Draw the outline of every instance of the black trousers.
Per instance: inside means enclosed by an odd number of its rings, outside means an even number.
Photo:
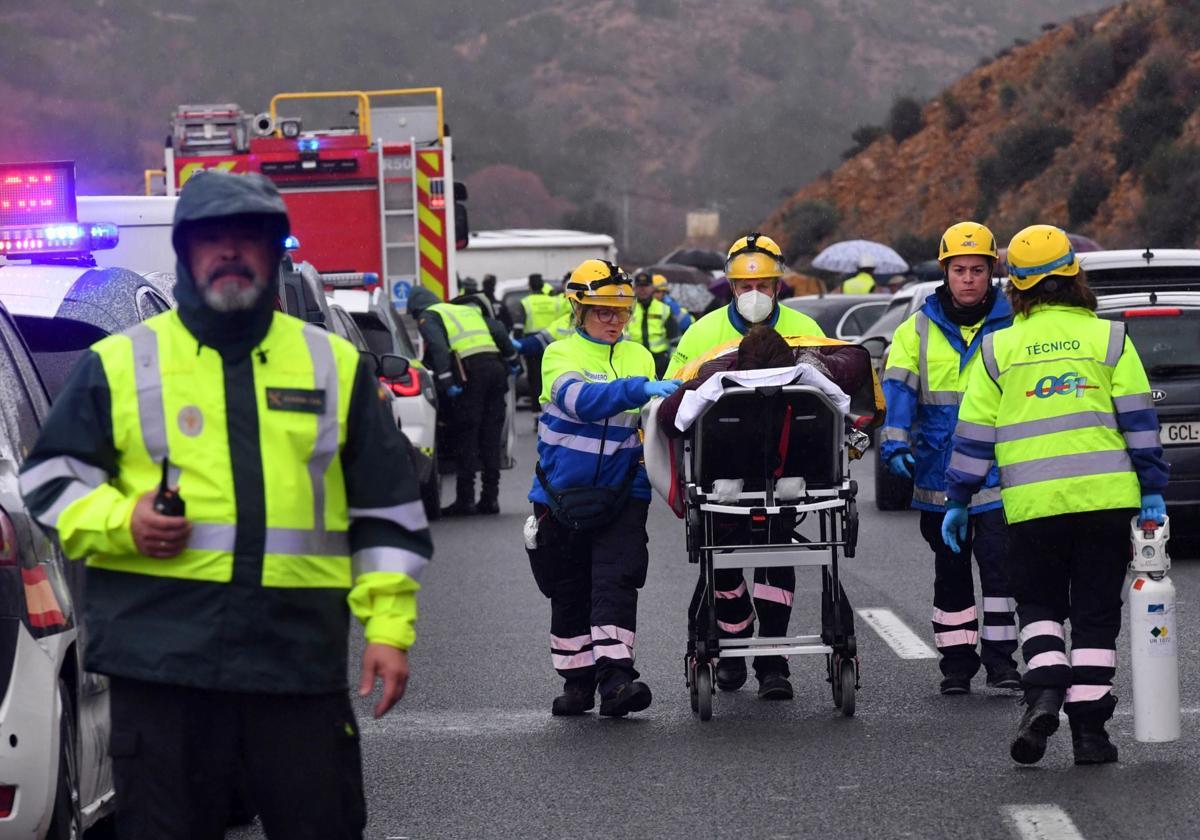
[[[542,377],[542,358],[540,354],[524,356],[526,372],[530,391],[532,410],[535,414],[540,412]]]
[[[545,505],[534,504],[534,514],[539,518],[538,549],[529,552],[533,574],[541,592],[551,599],[551,652],[553,665],[568,686],[590,691],[598,685],[602,694],[638,677],[634,661],[638,591],[645,583],[648,567],[646,522],[649,502],[632,498],[607,526],[590,532],[571,532],[556,522]]]
[[[1110,692],[1116,664],[1116,641],[1120,631],[1124,580],[1129,557],[1130,521],[1135,509],[1056,515],[1010,525],[1010,562],[1021,627],[1022,651],[1028,667],[1022,682],[1030,700],[1048,688],[1066,691],[1065,712],[1073,719],[1088,723],[1108,721],[1118,701]],[[1064,622],[1070,621],[1071,653],[1067,657]]]
[[[652,353],[655,362],[656,378],[661,380],[665,374],[671,354],[668,350],[660,353]]]
[[[508,382],[508,368],[499,355],[491,353],[467,357],[463,362],[466,376],[462,394],[453,402],[455,438],[457,449],[456,495],[459,502],[475,503],[475,473],[482,471],[481,499],[493,501],[497,500]]]
[[[358,730],[348,694],[276,695],[217,692],[113,677],[110,694],[112,726],[110,743],[117,805],[117,833],[120,840],[218,840],[223,839],[234,779],[244,778],[267,837],[278,840],[361,840],[366,822]]]
[[[1007,526],[1001,508],[969,516],[966,540],[961,554],[954,553],[942,540],[940,530],[944,515],[939,512],[921,511],[920,532],[935,553],[933,626],[936,645],[941,656],[940,667],[944,675],[975,676],[981,663],[989,673],[1001,667],[1015,667],[1014,655],[1017,647],[1017,633],[1014,616],[1015,607],[1007,570],[1008,558]],[[976,607],[971,559],[973,553],[978,567],[983,600],[983,625],[980,633],[979,612]]]

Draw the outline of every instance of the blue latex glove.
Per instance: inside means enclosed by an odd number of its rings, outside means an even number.
[[[941,536],[946,545],[956,554],[961,553],[961,546],[966,540],[968,520],[967,508],[960,503],[949,502],[941,527]]]
[[[891,473],[897,476],[912,479],[915,460],[912,454],[907,452],[895,454],[888,460],[888,467]]]
[[[1165,500],[1161,494],[1144,494],[1141,498],[1141,506],[1139,522],[1143,522],[1147,520],[1153,520],[1161,525],[1165,521],[1166,513]]]
[[[509,363],[509,374],[515,377],[520,375],[524,369],[519,361],[514,361]]]
[[[656,381],[650,380],[645,383],[644,388],[644,395],[647,400],[656,397],[667,397],[674,393],[682,384],[680,380],[672,380]]]
[[[459,385],[455,384],[447,387],[447,396],[452,399],[456,398],[463,393],[463,388]]]
[[[522,345],[521,341],[510,337],[510,341],[511,345],[515,352],[520,353],[522,352]]]

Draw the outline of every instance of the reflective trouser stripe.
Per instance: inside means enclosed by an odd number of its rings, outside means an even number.
[[[754,619],[753,612],[747,618],[739,622],[726,622],[719,620],[717,622],[718,628],[728,633],[737,633],[745,629],[751,625]]]
[[[954,612],[948,612],[935,607],[933,613],[932,620],[937,623],[948,626],[954,626],[966,624],[977,620],[977,615],[975,605],[966,609]]]
[[[1020,641],[1024,643],[1040,636],[1049,636],[1062,640],[1066,637],[1062,623],[1048,620],[1042,620],[1029,623],[1020,630]]]
[[[1069,662],[1065,653],[1061,651],[1049,651],[1034,655],[1027,660],[1027,665],[1030,670],[1044,667],[1065,666],[1069,666]]]
[[[742,596],[746,591],[746,586],[744,580],[738,587],[733,590],[715,590],[714,595],[716,599],[734,600]]]
[[[1065,700],[1066,703],[1073,703],[1088,702],[1100,700],[1110,694],[1111,690],[1111,685],[1093,685],[1082,684],[1078,685],[1071,685],[1067,690]]]
[[[1116,651],[1111,649],[1093,648],[1076,648],[1071,651],[1070,660],[1072,667],[1082,666],[1087,667],[1116,668]]]
[[[940,649],[960,645],[969,645],[974,646],[978,640],[978,632],[974,630],[956,630],[954,631],[935,633],[934,639],[936,647]]]
[[[1018,637],[1017,629],[1015,624],[985,624],[982,629],[981,634],[981,638],[985,641],[1016,641]]]
[[[1016,609],[1016,604],[1015,599],[1006,597],[992,597],[984,596],[983,603],[984,612],[1011,613]]]
[[[561,637],[551,634],[550,641],[552,665],[555,669],[564,670],[592,667],[594,663],[594,656],[592,650],[592,639],[590,635],[582,635],[571,637]]]
[[[783,588],[755,582],[753,590],[753,598],[765,601],[781,604],[787,606],[791,606],[793,602],[794,593]]]
[[[1121,449],[1052,456],[1004,465],[1000,469],[1002,487],[1006,489],[1050,480],[1132,472],[1132,464],[1126,450]]]

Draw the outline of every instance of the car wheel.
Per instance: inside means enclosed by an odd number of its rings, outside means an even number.
[[[427,480],[421,484],[421,497],[427,519],[432,522],[440,517],[441,503],[441,476],[437,455],[435,451]]]
[[[913,489],[913,485],[910,479],[897,476],[885,467],[877,449],[876,448],[875,469],[875,501],[877,509],[884,511],[894,511],[908,509],[911,504]]]
[[[74,699],[65,680],[60,679],[58,685],[62,708],[60,720],[60,748],[56,794],[52,817],[46,840],[81,840],[83,833],[83,822],[79,794],[79,770],[77,724]]]

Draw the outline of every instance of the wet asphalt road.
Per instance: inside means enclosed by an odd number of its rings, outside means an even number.
[[[1175,745],[1145,745],[1134,742],[1127,637],[1119,640],[1118,711],[1111,730],[1121,750],[1121,763],[1097,768],[1074,768],[1065,722],[1040,766],[1014,766],[1007,754],[1007,741],[1020,713],[1013,695],[988,691],[978,676],[972,695],[940,697],[935,659],[903,659],[861,620],[857,626],[863,679],[855,718],[845,719],[833,707],[821,657],[792,658],[794,702],[757,701],[751,682],[737,694],[717,694],[712,722],[701,723],[691,715],[683,679],[685,615],[695,570],[686,563],[682,523],[657,499],[649,517],[651,568],[638,610],[637,663],[656,698],[647,712],[625,719],[552,719],[548,707],[559,686],[547,653],[549,608],[532,581],[520,536],[535,451],[531,417],[520,412],[516,469],[504,472],[500,516],[435,523],[436,558],[425,575],[409,693],[398,708],[380,722],[370,719],[369,703],[359,701],[371,840],[407,838],[814,838],[1035,838],[1196,838],[1200,831],[1194,791],[1200,790],[1200,667],[1193,605],[1200,590],[1200,562],[1176,555],[1184,735]],[[931,646],[932,556],[918,534],[916,513],[881,513],[874,508],[871,457],[852,469],[860,485],[861,536],[857,558],[843,564],[843,579],[854,608],[887,608]],[[815,571],[800,570],[791,632],[817,626],[819,583]],[[254,826],[228,832],[229,838],[262,838]]]

